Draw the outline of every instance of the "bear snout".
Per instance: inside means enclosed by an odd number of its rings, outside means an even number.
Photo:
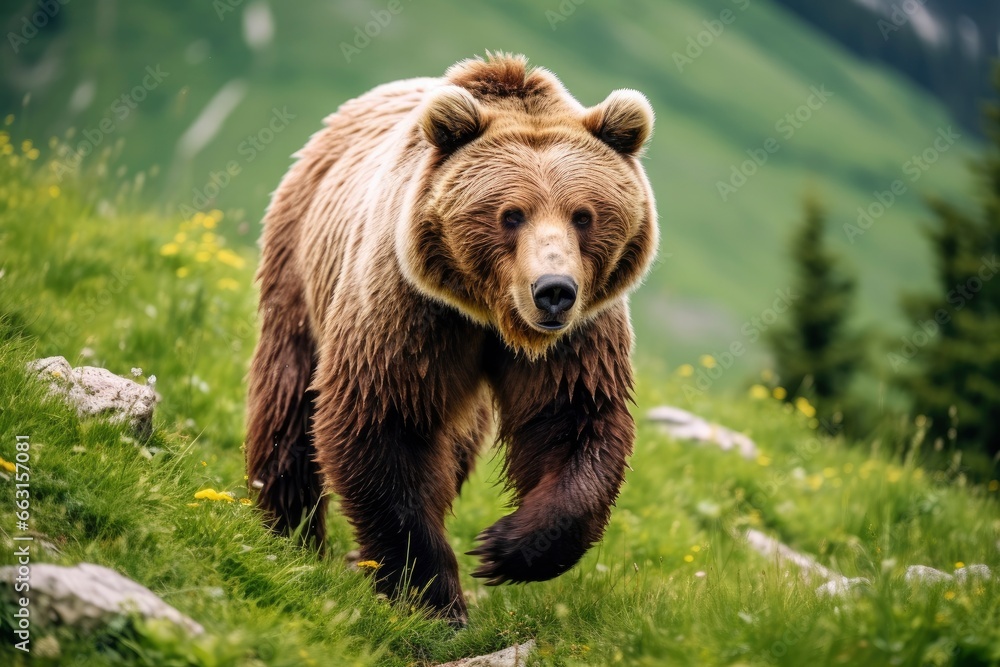
[[[538,325],[545,329],[556,330],[566,327],[565,315],[573,306],[576,302],[577,294],[577,283],[568,275],[546,274],[539,277],[531,286],[532,297],[535,305],[542,313],[542,318]]]

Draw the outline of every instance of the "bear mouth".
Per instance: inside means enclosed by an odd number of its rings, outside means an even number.
[[[547,331],[558,331],[564,329],[567,325],[567,323],[556,319],[550,319],[535,324],[540,328]]]

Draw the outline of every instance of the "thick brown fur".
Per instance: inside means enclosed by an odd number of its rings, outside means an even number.
[[[615,91],[601,104],[586,110],[569,95],[551,72],[528,68],[523,57],[499,55],[458,63],[441,79],[416,79],[384,85],[342,106],[303,150],[276,193],[266,216],[260,269],[262,333],[250,368],[247,457],[248,475],[271,527],[285,535],[299,528],[322,549],[327,492],[335,493],[356,534],[362,558],[379,561],[375,588],[395,598],[415,591],[431,609],[461,624],[467,618],[455,558],[444,533],[444,519],[497,419],[496,436],[506,447],[505,472],[516,509],[480,534],[478,575],[493,583],[546,580],[570,569],[603,534],[633,446],[634,428],[627,407],[632,391],[631,346],[627,296],[651,264],[658,240],[653,196],[638,157],[652,129],[652,110],[639,92]],[[577,286],[576,301],[554,323],[533,299],[534,282],[543,274],[564,276]]]

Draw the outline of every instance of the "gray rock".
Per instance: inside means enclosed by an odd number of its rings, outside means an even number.
[[[748,529],[745,534],[745,538],[749,546],[766,558],[771,559],[782,565],[791,565],[797,568],[804,579],[819,578],[827,581],[848,579],[843,575],[825,567],[816,561],[812,556],[798,552],[787,545],[755,529]]]
[[[857,588],[867,586],[871,583],[867,578],[862,577],[848,578],[847,576],[833,579],[818,587],[815,591],[816,595],[822,597],[828,596],[833,597],[843,596]]]
[[[30,597],[32,620],[42,626],[54,623],[65,624],[84,631],[92,631],[123,615],[136,614],[148,619],[162,619],[175,623],[194,636],[204,633],[202,626],[164,602],[149,589],[108,568],[88,563],[81,563],[70,568],[51,564],[35,564],[30,566]],[[0,567],[0,594],[16,599],[24,594],[14,592],[14,582],[18,575],[16,566]]]
[[[965,583],[970,580],[990,580],[992,577],[991,569],[986,564],[972,564],[955,570],[953,577],[960,583]]]
[[[73,369],[65,358],[57,356],[36,360],[29,363],[27,368],[47,384],[51,394],[62,396],[70,405],[74,406],[81,417],[97,415],[108,416],[113,423],[128,423],[138,434],[147,434],[151,431],[153,410],[160,397],[150,386],[141,385],[129,379],[118,376],[105,369],[86,366]]]
[[[928,566],[918,565],[912,565],[907,568],[904,578],[907,583],[927,583],[931,584],[953,580],[952,575]]]
[[[534,639],[519,645],[515,645],[491,654],[463,659],[439,665],[439,667],[524,667],[528,656],[535,646]]]
[[[748,436],[717,424],[709,422],[694,414],[672,406],[660,406],[650,409],[647,413],[646,418],[661,425],[668,434],[677,439],[693,441],[703,444],[714,444],[726,451],[735,449],[746,459],[754,459],[759,455],[755,444]]]

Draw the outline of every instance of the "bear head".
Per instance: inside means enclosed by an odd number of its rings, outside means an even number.
[[[406,277],[424,294],[455,307],[469,317],[495,329],[508,346],[537,358],[559,339],[621,299],[641,280],[656,252],[658,233],[653,194],[638,157],[653,127],[653,110],[644,95],[630,89],[616,90],[597,106],[585,109],[563,87],[556,77],[542,68],[529,69],[523,56],[489,55],[487,59],[460,62],[448,71],[442,84],[430,90],[419,111],[413,141],[426,151],[397,230],[397,255]]]

